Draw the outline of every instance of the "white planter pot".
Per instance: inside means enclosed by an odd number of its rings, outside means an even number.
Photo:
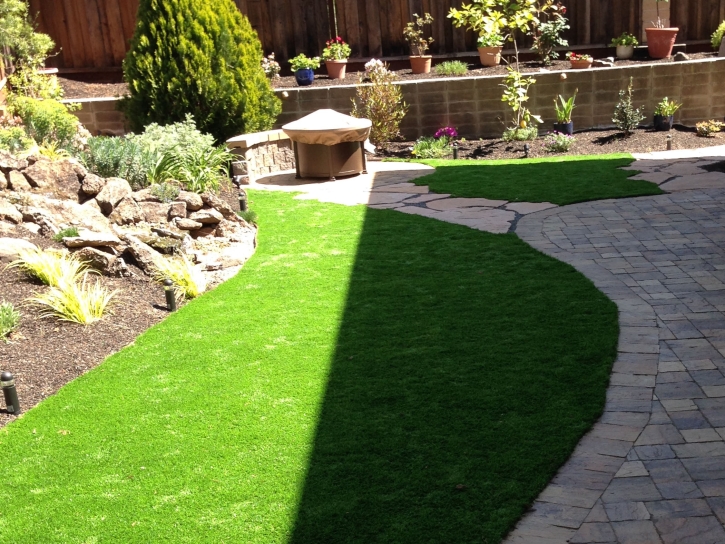
[[[623,60],[629,59],[633,57],[634,51],[634,45],[618,45],[616,48],[616,57]]]

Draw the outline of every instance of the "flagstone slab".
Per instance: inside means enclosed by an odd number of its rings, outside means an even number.
[[[499,200],[493,200],[482,198],[449,198],[444,200],[436,200],[428,203],[427,206],[432,209],[443,211],[462,208],[473,207],[485,207],[496,208],[505,205],[509,201]]]

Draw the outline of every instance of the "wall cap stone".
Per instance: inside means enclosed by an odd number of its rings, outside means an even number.
[[[245,134],[231,138],[226,142],[228,147],[232,149],[236,148],[243,149],[247,149],[257,144],[290,139],[281,129],[279,129],[261,132]]]

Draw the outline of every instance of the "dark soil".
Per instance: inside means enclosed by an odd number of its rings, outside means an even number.
[[[111,312],[99,322],[86,326],[60,321],[55,318],[39,318],[39,309],[23,304],[24,300],[48,288],[29,279],[16,269],[4,269],[4,263],[0,267],[0,299],[14,304],[21,314],[20,327],[9,336],[9,342],[0,341],[0,370],[14,373],[21,409],[26,411],[57,391],[62,386],[100,364],[108,356],[134,341],[137,336],[167,315],[163,290],[135,267],[128,265],[135,276],[128,278],[111,278],[98,276],[106,288],[119,291],[111,304]],[[17,226],[17,234],[41,247],[61,246]],[[0,412],[0,427],[15,418],[5,411],[5,404],[3,400]]]
[[[60,83],[64,90],[66,98],[90,98],[124,96],[128,92],[126,83],[85,83],[64,78],[59,78]],[[429,79],[435,79],[443,77],[459,77],[504,75],[506,71],[506,64],[493,67],[482,67],[477,63],[468,63],[469,71],[461,76],[448,76],[436,74],[435,66],[430,74],[413,74],[409,68],[395,71],[397,81]],[[536,61],[521,62],[520,67],[522,72],[527,73],[546,71],[560,71],[570,69],[570,61],[560,60],[547,67]],[[311,87],[346,85],[356,84],[359,79],[360,72],[348,72],[345,79],[329,79],[326,74],[316,75]],[[655,60],[647,58],[615,61],[616,66],[629,66],[656,63],[669,63],[674,62],[673,57],[667,59]],[[275,88],[285,88],[298,87],[294,76],[287,76],[276,79],[273,84]],[[687,55],[691,59],[713,58],[717,53],[691,53]],[[324,72],[324,67],[317,71]]]
[[[688,149],[724,145],[725,139],[722,135],[712,138],[698,137],[694,129],[676,125],[671,132],[657,132],[651,129],[637,129],[628,139],[618,130],[585,131],[575,134],[575,143],[568,153],[548,153],[543,146],[544,132],[537,140],[530,142],[505,142],[499,139],[462,140],[458,142],[459,149],[458,157],[462,159],[514,159],[524,157],[524,145],[529,143],[529,157],[542,157],[562,155],[587,155],[617,153],[642,153],[666,150],[667,135],[672,135],[672,149]],[[413,158],[411,152],[414,141],[388,143],[386,148],[379,149],[376,158]]]

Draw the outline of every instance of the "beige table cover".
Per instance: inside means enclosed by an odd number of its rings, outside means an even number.
[[[355,118],[330,109],[321,109],[293,122],[287,124],[282,127],[283,132],[293,141],[306,144],[318,144],[330,146],[346,142],[358,142],[368,140],[372,124],[371,120]]]

